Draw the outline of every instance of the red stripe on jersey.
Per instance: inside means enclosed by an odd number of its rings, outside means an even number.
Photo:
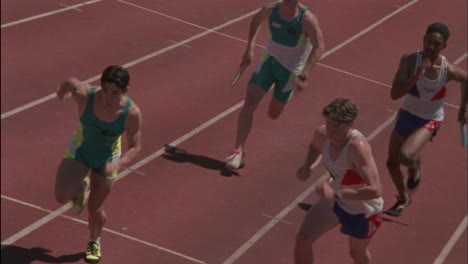
[[[357,173],[352,170],[347,170],[345,174],[341,183],[341,185],[345,185],[346,186],[362,184],[367,184]]]
[[[432,99],[431,97],[431,101],[438,100],[439,100],[445,97],[446,92],[446,88],[445,86],[441,88],[437,93],[437,95],[436,93]]]

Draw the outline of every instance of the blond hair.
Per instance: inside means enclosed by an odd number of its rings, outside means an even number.
[[[331,117],[339,123],[343,123],[348,124],[352,122],[357,116],[358,110],[356,106],[352,100],[347,98],[337,98],[330,103],[330,104],[323,108],[322,114],[326,117]]]

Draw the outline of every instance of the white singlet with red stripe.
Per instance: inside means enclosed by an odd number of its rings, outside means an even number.
[[[322,153],[323,163],[331,175],[330,182],[331,187],[335,189],[339,188],[342,186],[348,188],[356,188],[368,185],[348,164],[348,150],[349,144],[355,136],[363,136],[359,131],[354,129],[350,137],[336,160],[332,160],[329,153],[330,141],[327,137],[322,149]],[[351,214],[359,214],[364,213],[368,217],[382,211],[383,205],[383,200],[381,197],[376,199],[366,200],[358,200],[336,199],[336,201],[342,208],[342,209]]]
[[[442,59],[440,67],[439,75],[435,80],[431,80],[424,76],[421,77],[411,89],[409,93],[404,96],[401,102],[401,108],[423,119],[441,121],[444,119],[444,101],[446,92],[447,74],[447,62],[445,57],[441,55],[441,59]],[[422,58],[422,51],[417,52],[417,56],[414,75],[421,64]]]

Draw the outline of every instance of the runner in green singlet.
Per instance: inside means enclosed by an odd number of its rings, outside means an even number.
[[[106,215],[103,209],[103,205],[111,190],[119,169],[127,165],[134,159],[141,148],[141,113],[137,105],[126,95],[130,78],[127,70],[120,66],[109,66],[104,71],[101,77],[101,86],[93,87],[72,77],[63,82],[57,91],[57,97],[62,100],[72,97],[78,105],[79,117],[78,127],[71,140],[57,171],[55,186],[55,198],[60,203],[65,203],[73,199],[73,211],[80,214],[88,199],[89,223],[90,235],[87,247],[86,258],[87,262],[98,263],[101,257],[100,242],[100,235],[106,220]],[[121,157],[121,136],[125,131],[127,135],[128,149]]]
[[[266,44],[259,62],[248,84],[246,98],[238,118],[236,144],[235,148],[226,165],[226,169],[238,169],[244,165],[244,145],[252,126],[254,113],[260,101],[269,89],[274,86],[273,96],[269,109],[269,115],[272,119],[276,119],[281,115],[295,88],[301,90],[307,87],[311,70],[321,57],[324,51],[324,44],[322,34],[316,16],[306,7],[297,0],[283,0],[265,5],[253,18],[250,25],[248,44],[240,65],[249,64],[252,60],[256,37],[262,23],[268,21],[271,38]]]

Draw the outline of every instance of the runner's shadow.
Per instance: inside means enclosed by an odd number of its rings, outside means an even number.
[[[225,168],[226,163],[209,157],[193,154],[191,154],[184,150],[169,145],[165,145],[164,149],[166,153],[161,156],[164,158],[175,162],[182,163],[188,162],[207,169],[216,170],[220,172],[220,175],[227,177],[240,176],[236,171],[229,170]]]
[[[399,224],[408,227],[409,225],[403,222],[393,219],[385,217],[382,217],[382,221],[385,222],[389,222]],[[312,204],[302,203],[298,203],[298,207],[305,211],[307,211],[313,206]]]
[[[406,223],[399,221],[397,221],[397,220],[385,217],[382,218],[383,222],[389,222],[398,224],[402,225],[406,227],[408,227],[410,226]]]
[[[312,204],[302,203],[298,203],[298,207],[303,210],[306,211],[307,211],[313,206]]]
[[[35,247],[29,249],[11,245],[1,245],[1,264],[30,264],[36,261],[41,261],[44,263],[69,263],[76,262],[81,260],[85,258],[85,253],[82,252],[68,255],[64,255],[57,257],[52,256],[48,254],[51,250],[43,248]]]

